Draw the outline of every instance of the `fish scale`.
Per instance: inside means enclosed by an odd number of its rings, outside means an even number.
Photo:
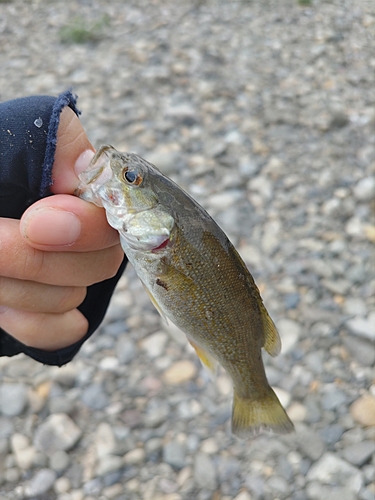
[[[263,429],[284,433],[293,430],[293,425],[267,381],[261,353],[262,346],[274,357],[280,352],[281,342],[274,324],[268,314],[252,276],[236,250],[222,230],[203,208],[174,182],[145,160],[134,154],[117,152],[112,146],[103,146],[94,157],[87,171],[80,175],[81,183],[76,193],[82,198],[105,208],[108,221],[119,233],[122,247],[155,306],[163,317],[170,320],[183,330],[205,366],[213,373],[218,362],[226,370],[234,385],[232,430],[237,436],[248,437]]]

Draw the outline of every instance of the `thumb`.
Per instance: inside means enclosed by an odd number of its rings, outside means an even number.
[[[78,185],[79,180],[77,175],[88,167],[90,161],[94,155],[95,150],[90,142],[78,117],[69,107],[65,107],[61,113],[57,136],[57,142],[54,162],[52,174],[53,174],[53,184],[50,191],[55,194],[73,194]]]

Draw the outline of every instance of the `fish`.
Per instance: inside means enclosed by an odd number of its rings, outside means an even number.
[[[172,322],[184,332],[204,366],[214,375],[219,363],[228,374],[233,384],[233,398],[231,426],[233,434],[241,438],[253,437],[263,430],[289,434],[294,426],[267,380],[261,352],[263,347],[272,357],[278,355],[281,349],[281,341],[274,323],[268,313],[253,278],[239,254],[224,232],[207,212],[191,196],[154,166],[136,154],[119,152],[113,146],[105,145],[98,150],[87,170],[80,174],[80,182],[76,195],[105,209],[108,223],[119,232],[121,245],[128,259],[149,295],[152,302],[163,318]]]

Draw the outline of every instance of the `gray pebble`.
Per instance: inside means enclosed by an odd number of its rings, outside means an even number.
[[[347,396],[344,391],[337,388],[333,385],[327,387],[322,398],[322,405],[325,410],[334,410],[345,403],[347,400]]]
[[[346,326],[347,326],[351,333],[369,339],[373,341],[375,340],[375,317],[370,319],[359,317],[354,318],[350,319],[346,322]]]
[[[194,467],[194,477],[199,486],[211,490],[215,490],[217,487],[217,482],[216,471],[212,460],[208,454],[201,452],[195,456]]]
[[[324,484],[346,486],[351,492],[358,493],[363,485],[363,480],[360,471],[342,459],[338,457],[333,453],[327,452],[316,462],[311,467],[307,474],[307,480],[312,481],[317,480]]]
[[[365,316],[367,312],[367,310],[365,302],[360,298],[351,297],[347,297],[344,303],[343,308],[344,313],[349,315],[352,316]]]
[[[96,497],[99,495],[102,489],[102,485],[101,480],[100,478],[95,478],[85,483],[83,490],[85,495],[90,495]]]
[[[333,424],[325,427],[320,430],[319,434],[323,440],[323,441],[329,445],[333,445],[339,441],[344,431],[343,427],[341,425],[337,424]]]
[[[4,457],[8,454],[9,450],[9,446],[8,439],[4,438],[0,438],[0,457]]]
[[[367,489],[363,489],[360,493],[360,495],[359,499],[362,500],[375,500],[375,493],[368,488],[365,488]]]
[[[117,471],[123,467],[123,458],[115,455],[106,455],[101,457],[98,464],[96,468],[96,475],[102,476]]]
[[[80,438],[82,433],[81,431],[71,418],[64,414],[53,414],[46,419],[37,429],[35,433],[34,442],[37,449],[43,452],[51,455],[55,452],[61,450],[66,451],[72,448]]]
[[[312,394],[308,394],[305,399],[304,403],[307,409],[307,421],[311,423],[315,423],[321,420],[321,412],[317,396],[316,396]]]
[[[286,479],[282,477],[273,474],[267,482],[267,486],[279,496],[280,494],[283,498],[287,498],[288,495],[290,491],[290,488],[288,483]]]
[[[355,493],[347,489],[335,486],[334,488],[322,485],[317,482],[312,482],[308,484],[306,490],[308,500],[323,500],[321,499],[330,500],[358,500],[358,497],[356,497]]]
[[[134,342],[130,339],[129,339],[127,335],[122,335],[124,336],[119,337],[116,347],[116,354],[122,364],[123,363],[128,364],[136,357],[137,353],[137,348]]]
[[[18,483],[20,479],[21,473],[19,468],[17,467],[9,467],[9,468],[5,470],[4,477],[5,481],[9,483]]]
[[[360,180],[353,189],[355,198],[360,201],[369,201],[374,198],[375,194],[375,179],[372,175],[371,177],[366,177]]]
[[[70,462],[70,458],[69,454],[62,450],[58,450],[51,455],[50,458],[49,464],[50,468],[59,473],[60,473],[65,470],[69,466]]]
[[[120,470],[107,473],[102,478],[103,483],[105,487],[108,487],[121,482],[123,473],[123,472],[120,468]]]
[[[48,405],[50,413],[60,413],[71,414],[73,411],[75,406],[75,402],[65,396],[58,396],[50,399]]]
[[[279,474],[280,475],[288,481],[291,481],[293,476],[293,469],[290,463],[285,456],[280,456],[277,461],[277,467],[276,469]]]
[[[300,302],[300,294],[298,293],[289,293],[284,296],[284,301],[286,309],[295,309],[298,305]]]
[[[82,395],[82,400],[87,406],[96,410],[100,410],[106,407],[109,403],[109,399],[108,395],[104,391],[102,385],[98,383],[93,383],[83,389]]]
[[[70,481],[73,489],[77,489],[80,488],[83,483],[83,469],[82,465],[77,463],[73,463],[64,474],[64,476],[68,478]]]
[[[158,452],[162,449],[163,445],[163,441],[161,438],[155,437],[146,441],[145,446],[145,450],[148,454],[152,454],[153,453]]]
[[[57,369],[54,373],[53,377],[54,381],[64,387],[69,388],[74,387],[77,374],[77,367],[71,364],[69,364]]]
[[[0,438],[5,438],[10,436],[14,431],[14,426],[12,420],[9,418],[4,416],[0,416]]]
[[[179,156],[178,152],[164,148],[157,150],[153,151],[149,156],[148,154],[147,160],[154,165],[164,173],[168,175],[175,172],[176,168],[176,164],[178,163]]]
[[[301,328],[300,324],[293,320],[284,318],[278,322],[278,330],[280,334],[282,345],[283,352],[284,354],[293,349],[298,341],[301,334]]]
[[[144,417],[144,423],[146,427],[157,427],[162,424],[166,420],[169,413],[170,409],[169,405],[164,401],[156,399],[152,399],[148,405],[146,413]]]
[[[26,406],[27,402],[27,389],[24,384],[16,383],[2,383],[0,386],[0,414],[10,417],[14,417],[20,415],[24,410]]]
[[[324,358],[325,356],[323,351],[315,351],[307,353],[307,354],[304,358],[306,365],[312,372],[316,374],[320,374],[323,372],[324,362]]]
[[[230,481],[232,478],[237,477],[240,473],[241,465],[240,461],[233,457],[228,457],[218,456],[217,458],[218,466],[217,464],[218,473],[218,477],[221,483],[226,481]]]
[[[308,498],[305,492],[303,491],[297,491],[293,493],[291,497],[291,500],[308,500]]]
[[[358,443],[353,444],[345,448],[342,453],[344,459],[354,465],[359,467],[363,465],[370,459],[374,456],[375,452],[375,441],[363,441]]]
[[[314,432],[308,429],[298,433],[298,447],[301,452],[310,459],[314,461],[318,460],[322,455],[324,451],[325,447],[324,443],[320,437]]]
[[[250,492],[254,494],[257,499],[257,497],[261,498],[264,496],[265,492],[265,479],[260,475],[259,474],[247,473],[246,476],[245,483]]]
[[[38,471],[25,487],[25,495],[27,498],[34,497],[45,494],[52,487],[54,483],[56,478],[56,474],[53,470],[44,468]]]
[[[355,358],[361,365],[372,367],[375,363],[375,349],[372,344],[364,339],[359,338],[350,336],[343,337],[343,342],[346,347]]]
[[[186,446],[183,444],[176,441],[170,441],[164,445],[163,450],[163,461],[177,469],[182,469],[186,464]]]
[[[249,178],[253,176],[258,173],[259,169],[259,164],[256,163],[255,159],[252,158],[248,156],[245,156],[240,159],[239,166],[239,171],[244,178]]]
[[[321,282],[323,286],[325,286],[328,290],[334,294],[341,295],[345,295],[350,289],[352,285],[350,281],[345,279],[339,279],[333,280],[323,279]]]

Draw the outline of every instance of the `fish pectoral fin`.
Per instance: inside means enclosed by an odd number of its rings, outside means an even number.
[[[293,431],[294,426],[271,387],[268,387],[268,390],[263,394],[261,398],[242,397],[234,390],[232,421],[232,433],[241,438],[247,438],[258,434],[261,429],[270,430],[279,433],[288,433]]]
[[[161,317],[165,322],[168,326],[168,320],[165,314],[161,308],[159,304],[152,293],[142,280],[141,282],[143,286],[149,297],[156,310],[157,310]]]
[[[188,337],[189,342],[195,350],[203,366],[207,369],[211,379],[214,379],[217,371],[218,361],[209,353],[195,342]]]
[[[264,348],[271,356],[275,357],[280,353],[281,349],[281,342],[279,334],[273,321],[265,308],[262,303],[261,309],[263,325],[264,327]]]

